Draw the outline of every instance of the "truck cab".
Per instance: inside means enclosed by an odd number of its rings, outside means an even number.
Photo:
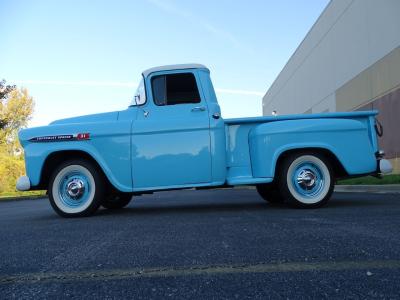
[[[220,110],[210,78],[208,69],[201,65],[190,65],[176,68],[170,66],[151,69],[143,72],[143,79],[131,104],[137,111],[136,118],[132,125],[132,167],[135,190],[152,190],[167,187],[218,185],[223,184],[225,180],[225,130]]]
[[[391,164],[383,158],[384,152],[378,148],[375,119],[377,111],[223,119],[210,77],[210,72],[205,66],[197,64],[187,64],[152,68],[143,72],[141,81],[128,108],[120,111],[57,120],[46,126],[20,130],[19,139],[24,148],[27,175],[20,178],[17,183],[17,190],[44,189],[48,191],[50,203],[58,214],[65,217],[75,217],[91,215],[101,206],[108,208],[120,208],[128,204],[133,195],[171,189],[227,187],[238,185],[254,185],[263,199],[270,202],[287,202],[293,206],[310,208],[319,207],[327,203],[332,193],[335,180],[344,177],[386,173],[391,171]]]

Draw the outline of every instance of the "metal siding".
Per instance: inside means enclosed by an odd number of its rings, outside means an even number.
[[[399,88],[369,103],[362,106],[357,109],[359,111],[369,110],[374,109],[379,110],[378,120],[382,123],[384,129],[384,133],[383,137],[379,138],[379,144],[380,148],[385,150],[386,154],[386,158],[395,158],[400,156],[400,135],[397,133],[400,127],[400,120],[399,116],[400,110],[400,88]]]
[[[273,110],[277,110],[279,114],[296,113],[301,113],[311,108],[315,111],[325,110],[319,104],[327,98],[331,98],[338,94],[341,99],[330,105],[329,109],[348,110],[361,105],[394,84],[393,81],[399,79],[400,68],[389,62],[383,67],[370,69],[366,74],[362,72],[400,45],[400,19],[398,15],[400,8],[400,1],[394,0],[379,1],[369,0],[337,0],[331,1],[294,53],[263,98],[263,115],[269,115]],[[343,87],[354,78],[353,86],[349,87],[346,93],[335,93],[337,89]],[[392,61],[396,62],[400,60],[396,54]]]

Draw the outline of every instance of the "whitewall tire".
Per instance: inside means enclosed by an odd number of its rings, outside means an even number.
[[[303,208],[314,208],[319,207],[327,203],[331,196],[334,186],[334,175],[329,160],[319,153],[314,153],[296,153],[289,156],[285,159],[281,167],[279,179],[279,186],[281,193],[289,203],[295,206]]]
[[[94,213],[100,205],[104,196],[104,181],[102,175],[93,164],[85,160],[72,160],[62,163],[54,172],[50,179],[48,191],[50,203],[54,209],[60,216],[67,217],[75,217],[88,216]]]

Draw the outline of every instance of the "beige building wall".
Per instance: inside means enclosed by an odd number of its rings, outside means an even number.
[[[332,0],[328,5],[283,69],[263,98],[263,115],[270,115],[274,109],[280,114],[303,113],[310,110],[314,113],[326,111],[348,110],[353,109],[373,99],[377,95],[388,91],[400,83],[398,54],[400,45],[400,0]],[[386,57],[379,65],[375,63]]]
[[[335,94],[336,98],[336,105],[337,111],[344,111],[357,109],[369,102],[379,98],[400,87],[400,46],[399,46],[353,78],[341,87],[337,89]]]
[[[383,124],[385,131],[384,136],[380,141],[380,145],[387,153],[387,157],[393,160],[398,173],[400,170],[400,136],[398,132],[400,128],[400,0],[332,0],[325,9],[269,89],[263,98],[263,115],[270,115],[273,110],[279,114],[308,113],[376,109],[380,111],[379,119]]]

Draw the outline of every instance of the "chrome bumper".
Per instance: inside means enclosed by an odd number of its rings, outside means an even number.
[[[393,168],[390,162],[391,161],[389,161],[385,159],[380,159],[378,162],[378,173],[383,174],[387,174],[392,172],[393,170]]]
[[[381,174],[387,174],[392,172],[393,170],[393,168],[389,160],[382,158],[385,156],[385,152],[382,150],[380,150],[375,153],[377,160],[377,171],[378,175]]]
[[[30,190],[31,186],[30,180],[28,176],[23,176],[19,177],[16,183],[16,189],[19,191],[26,191]]]

